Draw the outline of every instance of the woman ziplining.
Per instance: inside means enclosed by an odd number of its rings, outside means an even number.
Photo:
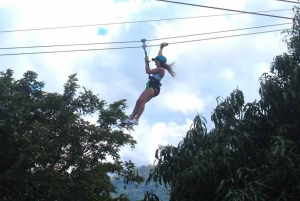
[[[128,124],[133,124],[138,125],[138,123],[139,119],[143,112],[145,107],[145,105],[150,99],[159,95],[160,91],[161,81],[165,74],[165,70],[167,70],[173,78],[176,74],[173,69],[174,62],[170,64],[167,64],[167,60],[165,56],[162,55],[163,48],[169,44],[165,43],[161,43],[160,48],[158,54],[155,58],[152,59],[152,61],[155,61],[156,68],[152,69],[150,69],[149,65],[150,61],[148,58],[146,50],[145,38],[141,41],[143,42],[143,46],[142,46],[145,52],[145,70],[148,75],[149,73],[149,79],[146,85],[146,88],[142,93],[136,102],[135,106],[131,115],[129,119],[126,119],[126,120],[122,122]]]

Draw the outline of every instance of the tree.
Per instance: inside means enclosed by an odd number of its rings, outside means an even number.
[[[288,47],[288,52],[275,57],[269,72],[264,74],[260,77],[260,100],[256,100],[250,103],[245,103],[243,93],[238,89],[234,90],[225,100],[218,99],[218,104],[212,114],[211,118],[216,127],[207,133],[205,119],[199,115],[195,117],[193,124],[183,140],[176,146],[161,146],[156,152],[157,163],[150,175],[147,182],[154,180],[171,186],[170,196],[172,201],[203,200],[290,200],[300,200],[300,88],[300,14],[299,9],[295,7],[295,15],[292,29],[287,31],[287,35],[284,40]]]
[[[21,80],[14,80],[12,69],[0,73],[0,200],[129,200],[126,196],[122,195],[114,199],[109,194],[115,191],[108,174],[123,175],[125,183],[132,182],[136,184],[142,182],[142,178],[134,172],[134,164],[130,161],[122,161],[119,154],[120,147],[128,145],[134,148],[136,142],[130,135],[124,133],[124,129],[133,130],[130,126],[125,128],[120,122],[126,118],[124,110],[127,106],[125,100],[120,100],[110,104],[100,99],[89,90],[85,88],[78,95],[77,91],[80,87],[77,83],[76,74],[71,75],[64,87],[64,94],[43,92],[44,83],[37,81],[37,73],[30,71],[26,72]],[[99,115],[96,125],[86,121],[82,118],[89,115]],[[112,162],[107,161],[109,156]]]

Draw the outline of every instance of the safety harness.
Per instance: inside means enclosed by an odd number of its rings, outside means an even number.
[[[153,77],[149,75],[149,77],[148,81],[146,85],[146,89],[149,89],[152,85],[154,87],[158,87],[162,86],[160,82],[160,81]]]

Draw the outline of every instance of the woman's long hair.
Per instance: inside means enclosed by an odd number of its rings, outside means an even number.
[[[161,62],[162,63],[162,67],[164,68],[169,72],[172,77],[174,77],[176,74],[174,70],[174,65],[175,63],[174,62],[170,64],[165,64]]]

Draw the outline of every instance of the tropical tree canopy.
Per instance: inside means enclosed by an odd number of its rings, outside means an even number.
[[[127,145],[134,148],[136,142],[130,134],[124,134],[125,129],[131,131],[132,127],[125,128],[120,122],[126,118],[124,111],[127,106],[124,99],[108,104],[103,100],[101,100],[89,90],[82,88],[81,92],[76,92],[80,87],[77,83],[76,74],[70,76],[64,87],[64,94],[43,92],[44,83],[37,81],[37,73],[30,71],[26,72],[22,78],[18,80],[13,79],[13,70],[7,70],[0,73],[0,200],[129,200],[126,196],[121,195],[113,199],[110,195],[114,190],[109,174],[122,176],[124,183],[132,182],[136,184],[142,182],[142,178],[136,174],[134,164],[130,161],[122,161],[119,152],[121,147]],[[97,124],[93,124],[83,119],[90,115],[98,116]]]
[[[300,200],[300,65],[300,20],[299,9],[295,9],[295,15],[292,28],[284,33],[288,34],[284,39],[288,47],[288,52],[275,57],[271,65],[269,73],[263,74],[260,78],[259,99],[249,103],[245,103],[242,91],[238,89],[234,90],[227,99],[218,99],[218,104],[212,114],[211,119],[214,123],[215,128],[207,132],[206,121],[201,115],[195,117],[193,124],[182,141],[176,146],[160,146],[156,153],[156,166],[149,175],[148,182],[152,180],[171,186],[170,201],[214,200]],[[155,197],[148,196],[144,200],[155,200]]]

